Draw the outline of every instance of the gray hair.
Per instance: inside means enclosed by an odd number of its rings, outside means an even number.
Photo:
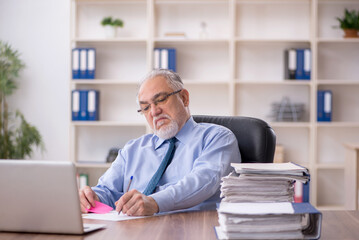
[[[184,84],[183,84],[182,80],[179,75],[171,70],[165,69],[154,69],[146,75],[144,79],[141,82],[138,88],[139,90],[142,85],[145,82],[150,79],[160,76],[166,78],[167,82],[171,88],[175,91],[179,90],[184,88]]]

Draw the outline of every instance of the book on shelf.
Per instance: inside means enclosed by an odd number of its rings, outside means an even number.
[[[71,102],[72,110],[72,121],[95,121],[99,120],[99,91],[90,89],[91,90],[78,90],[76,89],[72,91],[72,104]]]
[[[88,90],[87,95],[87,112],[88,116],[87,120],[91,121],[95,121],[99,120],[99,91],[93,90]]]
[[[303,49],[299,48],[292,48],[288,49],[284,49],[284,77],[285,79],[310,80],[311,76],[311,49],[307,48]]]
[[[285,79],[295,79],[296,67],[297,66],[296,59],[296,50],[294,49],[286,49],[284,53],[285,53],[284,57],[285,61],[284,60],[285,66],[284,64],[285,74]]]
[[[168,69],[173,71],[176,72],[176,49],[172,48],[155,48],[154,51],[154,69]]]
[[[332,121],[332,115],[333,95],[331,90],[318,90],[317,93],[317,121],[320,122],[328,122]]]
[[[73,48],[72,51],[72,78],[75,79],[94,79],[95,77],[96,61],[96,52],[95,48]]]

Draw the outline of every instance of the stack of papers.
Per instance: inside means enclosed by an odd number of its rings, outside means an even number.
[[[293,204],[288,202],[276,203],[230,203],[222,202],[218,209],[219,220],[220,226],[215,228],[218,239],[306,239],[304,238],[316,239],[320,237],[321,219],[321,214],[308,203]]]
[[[236,170],[228,176],[222,178],[221,191],[222,202],[292,202],[294,195],[294,182],[299,181],[306,183],[309,179],[309,174],[307,169],[292,163],[272,163],[256,164],[258,163],[242,164],[232,163],[231,165]]]

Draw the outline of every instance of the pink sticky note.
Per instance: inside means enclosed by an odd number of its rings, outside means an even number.
[[[88,211],[89,212],[101,214],[107,213],[112,210],[113,210],[113,208],[103,203],[96,201],[95,200],[96,205],[95,207],[91,207]]]

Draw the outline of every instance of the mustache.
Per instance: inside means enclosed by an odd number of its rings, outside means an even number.
[[[161,118],[166,118],[170,120],[172,120],[170,116],[166,114],[162,114],[153,118],[153,125],[155,129],[156,127],[156,121],[160,119]]]

